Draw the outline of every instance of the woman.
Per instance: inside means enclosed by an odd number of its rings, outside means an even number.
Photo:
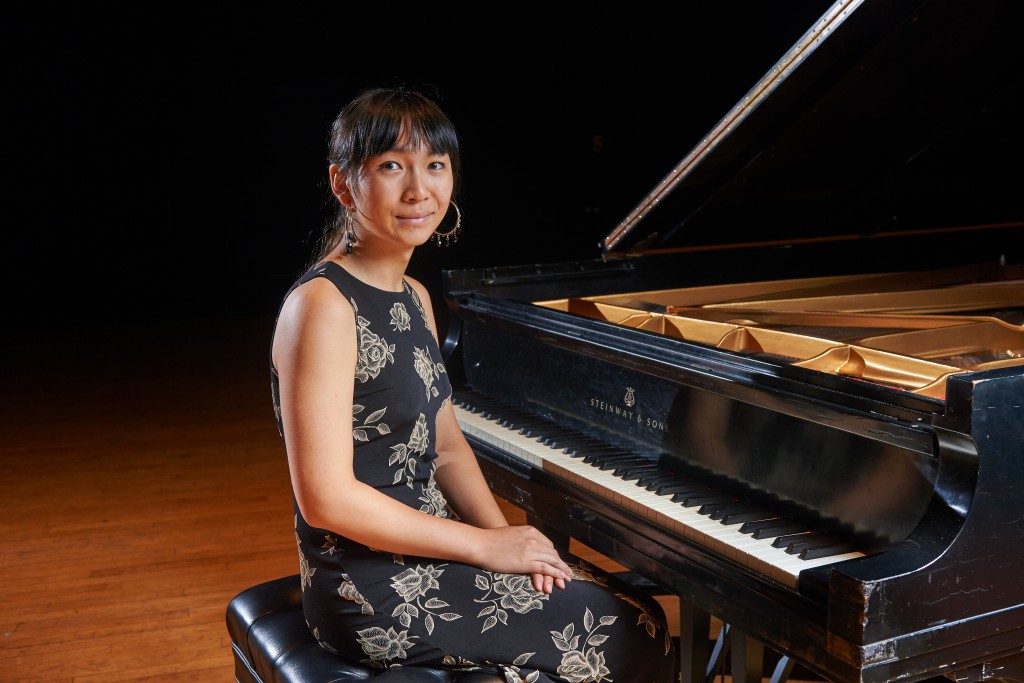
[[[328,178],[340,213],[312,267],[291,286],[280,309],[272,345],[272,384],[276,414],[286,449],[295,502],[295,521],[306,622],[319,643],[328,650],[379,668],[416,665],[492,670],[510,681],[670,681],[674,667],[663,612],[652,598],[631,594],[626,586],[588,566],[561,558],[550,540],[532,526],[509,526],[489,489],[454,414],[427,290],[405,273],[414,249],[432,239],[447,241],[457,235],[462,217],[452,199],[460,171],[459,137],[446,115],[429,98],[405,88],[367,90],[340,111],[330,135]]]

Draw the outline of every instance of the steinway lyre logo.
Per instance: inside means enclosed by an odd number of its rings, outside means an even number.
[[[664,417],[653,416],[641,413],[634,407],[636,403],[635,388],[627,387],[621,403],[606,401],[598,396],[590,397],[588,404],[591,409],[602,412],[619,419],[635,423],[637,426],[664,432],[668,432],[668,424]]]

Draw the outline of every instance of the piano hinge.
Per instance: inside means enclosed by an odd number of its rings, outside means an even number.
[[[593,277],[598,278],[630,274],[636,269],[635,264],[627,261],[582,261],[578,262],[553,264],[538,264],[525,266],[485,269],[481,276],[481,284],[490,286],[499,285],[522,284]]]

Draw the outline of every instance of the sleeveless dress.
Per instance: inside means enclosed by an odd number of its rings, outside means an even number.
[[[295,503],[294,514],[304,616],[310,631],[324,649],[378,669],[418,665],[490,671],[512,683],[617,681],[621,683],[661,683],[674,680],[675,654],[660,604],[615,577],[575,557],[564,557],[574,570],[573,580],[550,595],[533,590],[529,575],[495,573],[452,561],[383,552],[354,542],[333,531],[308,526]],[[435,480],[435,417],[451,396],[452,388],[420,299],[407,282],[401,292],[384,291],[365,284],[333,262],[323,262],[303,274],[287,292],[315,277],[327,277],[351,303],[356,317],[358,350],[352,420],[356,477],[427,515],[453,517]],[[279,430],[283,438],[277,371],[271,366],[272,395]]]

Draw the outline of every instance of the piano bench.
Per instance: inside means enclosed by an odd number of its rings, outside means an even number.
[[[504,683],[504,679],[481,672],[456,672],[439,668],[405,667],[382,671],[342,658],[321,648],[307,628],[302,611],[299,578],[297,574],[265,582],[244,590],[231,600],[226,611],[227,628],[232,642],[236,683],[341,683],[374,679],[383,683]]]

